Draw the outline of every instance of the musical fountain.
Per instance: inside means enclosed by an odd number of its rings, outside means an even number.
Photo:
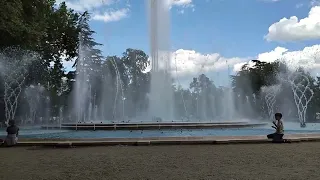
[[[223,96],[225,99],[222,110],[222,116],[229,120],[216,122],[205,117],[206,99],[197,97],[197,105],[202,104],[200,110],[203,110],[201,118],[206,119],[202,121],[198,120],[191,120],[187,121],[176,120],[174,113],[174,105],[172,83],[172,74],[171,76],[172,67],[170,43],[170,9],[166,1],[162,1],[150,0],[148,4],[150,40],[151,60],[151,77],[148,110],[145,116],[139,119],[131,119],[129,123],[125,116],[125,100],[122,83],[118,69],[117,62],[112,59],[111,63],[115,71],[116,76],[115,81],[116,91],[113,106],[113,117],[115,117],[117,112],[119,95],[121,96],[122,111],[121,120],[116,120],[108,121],[104,118],[98,120],[92,116],[92,108],[91,101],[85,98],[87,94],[91,94],[90,87],[87,79],[85,66],[86,64],[85,49],[80,42],[79,55],[79,61],[77,66],[78,72],[76,83],[75,100],[74,104],[75,109],[75,113],[78,117],[76,122],[63,123],[61,127],[66,129],[85,130],[91,129],[96,130],[102,130],[143,129],[166,129],[171,128],[175,129],[188,128],[214,128],[237,127],[251,127],[261,125],[261,123],[251,123],[244,121],[232,122],[231,119],[235,118],[235,110],[233,99],[233,92],[230,87]]]
[[[221,106],[221,116],[217,117],[219,120],[206,118],[202,120],[197,119],[177,120],[174,114],[174,102],[172,86],[172,67],[170,48],[170,25],[169,8],[165,1],[150,0],[148,5],[149,17],[151,60],[151,84],[149,96],[149,107],[148,111],[143,118],[128,120],[125,116],[125,108],[126,98],[124,94],[124,89],[116,61],[113,59],[111,63],[116,75],[115,82],[116,89],[115,97],[110,98],[110,101],[100,104],[91,99],[93,93],[89,84],[86,68],[86,47],[82,46],[80,36],[79,59],[77,67],[76,85],[72,105],[74,108],[71,113],[76,117],[73,121],[65,122],[65,113],[62,106],[59,110],[59,125],[51,125],[47,124],[42,126],[42,130],[33,128],[25,128],[21,130],[21,136],[28,138],[76,138],[133,137],[152,137],[185,136],[226,136],[261,135],[268,134],[273,131],[270,127],[270,123],[263,123],[257,120],[244,120],[232,121],[232,119],[237,119],[238,112],[236,112],[234,100],[235,94],[231,88],[227,88],[221,96],[224,100]],[[301,90],[302,85],[296,82],[299,77],[293,76],[289,81],[291,85],[298,111],[301,127],[305,127],[307,106],[313,96],[305,96],[309,91],[313,95],[312,91],[309,87],[309,83]],[[265,94],[269,117],[273,116],[274,110],[275,98],[280,90],[281,86],[277,86],[267,87],[262,90]],[[320,133],[320,125],[312,124],[308,127],[304,129],[299,128],[295,123],[285,123],[286,134],[307,133]],[[114,118],[118,112],[121,118],[117,120],[107,120],[101,113],[101,109],[109,107],[111,103],[113,116]],[[248,102],[250,97],[246,96],[241,108],[249,112],[252,105]],[[197,97],[197,108],[204,108],[207,103],[207,99]],[[183,94],[181,94],[186,115],[188,114]],[[207,113],[200,110],[204,118]],[[30,113],[31,115],[37,110],[31,109]],[[69,131],[71,130],[92,130],[90,131]],[[108,83],[109,79],[106,77],[104,83]],[[30,102],[32,107],[35,107],[34,102]],[[252,96],[256,102],[255,95]],[[47,99],[48,103],[51,99]],[[305,98],[305,102],[301,101]],[[271,122],[268,118],[267,122]]]

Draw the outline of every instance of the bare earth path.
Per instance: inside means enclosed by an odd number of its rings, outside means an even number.
[[[233,180],[249,180],[253,179],[260,180],[293,180],[308,179],[313,180],[320,179],[320,143],[315,142],[311,143],[271,144],[206,145],[172,146],[128,146],[96,147],[60,149],[49,149],[30,147],[0,148],[0,180],[7,180],[110,180],[133,179],[141,180],[148,179],[153,180],[162,179],[166,180],[175,179],[183,179],[198,180],[202,179]],[[278,174],[277,178],[274,174]]]

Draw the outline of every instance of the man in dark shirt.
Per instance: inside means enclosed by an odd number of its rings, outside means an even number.
[[[9,123],[9,125],[6,130],[7,132],[7,136],[5,141],[5,145],[8,146],[12,146],[16,144],[17,143],[18,133],[19,135],[19,130],[18,126],[15,125],[15,121],[14,120],[10,120]]]
[[[8,128],[7,126],[7,130],[6,130],[9,136],[9,134],[14,134],[18,136],[19,130],[19,128],[14,124],[10,125]]]

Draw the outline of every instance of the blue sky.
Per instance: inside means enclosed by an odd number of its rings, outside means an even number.
[[[265,61],[273,61],[280,58],[295,65],[305,66],[317,74],[320,64],[320,59],[316,58],[318,54],[320,34],[320,6],[318,0],[163,0],[171,2],[171,49],[177,59],[178,77],[183,80],[188,80],[200,72],[211,74],[212,78],[218,80],[217,76],[226,73],[227,66],[226,61],[234,72],[244,62],[258,58]],[[91,28],[96,31],[95,38],[97,42],[104,44],[101,48],[104,55],[120,55],[127,48],[141,49],[149,54],[148,26],[146,4],[146,0],[69,0],[66,5],[79,11],[87,10],[92,13]]]

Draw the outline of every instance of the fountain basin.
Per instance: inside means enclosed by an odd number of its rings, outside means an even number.
[[[233,128],[256,127],[267,125],[264,123],[259,123],[237,122],[145,122],[137,123],[139,122],[133,123],[105,123],[101,122],[99,123],[94,122],[90,123],[65,123],[60,126],[42,126],[43,129],[56,129],[79,130],[116,130],[154,130],[163,129],[161,130],[174,129],[178,130],[183,129],[210,129]]]
[[[88,130],[78,131],[67,129],[44,129],[40,127],[20,127],[19,138],[20,140],[25,139],[59,140],[78,139],[93,139],[118,138],[148,138],[169,137],[167,138],[176,137],[203,137],[242,136],[262,136],[266,139],[266,135],[274,132],[274,129],[271,128],[271,123],[268,124],[250,127],[228,128],[198,128],[193,129],[181,128],[159,129],[137,130],[138,129],[124,130],[115,129],[111,131],[109,130],[98,130],[94,131],[93,129]],[[285,123],[285,135],[306,134],[320,134],[320,123],[307,123],[306,128],[301,128],[299,123]],[[4,127],[0,131],[0,137],[5,137],[6,133]]]

